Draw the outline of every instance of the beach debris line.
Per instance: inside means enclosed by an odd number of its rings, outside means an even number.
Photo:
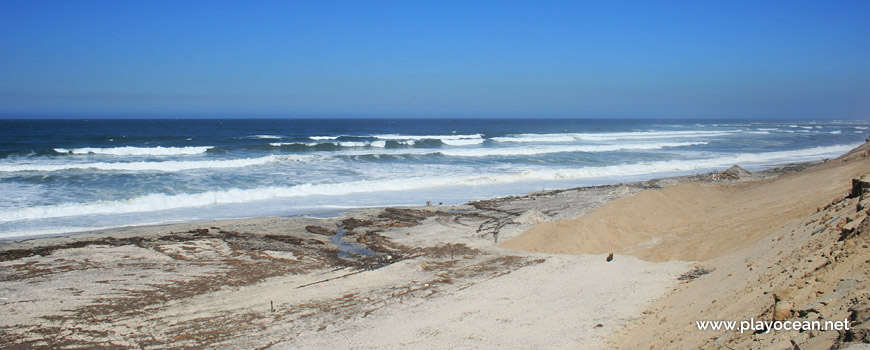
[[[470,202],[469,205],[474,206],[479,212],[450,211],[448,212],[436,210],[401,208],[386,208],[376,218],[386,221],[375,223],[371,226],[385,229],[399,227],[408,227],[420,225],[423,220],[433,217],[451,218],[455,223],[468,226],[463,220],[472,220],[480,222],[476,231],[480,237],[484,237],[488,235],[493,235],[494,240],[498,240],[498,233],[501,228],[508,224],[512,224],[514,218],[521,214],[499,209],[498,210],[497,204],[491,201]]]
[[[341,221],[339,226],[346,230],[351,231],[359,227],[370,227],[377,226],[373,220],[365,219],[360,219],[351,217]]]
[[[513,220],[523,213],[515,212],[499,208],[499,202],[506,198],[498,198],[500,199],[485,200],[467,203],[480,211],[489,213],[485,214],[481,213],[471,213],[463,214],[462,217],[472,217],[476,219],[483,219],[484,221],[478,226],[477,231],[480,237],[484,237],[488,235],[492,235],[496,244],[498,244],[498,235],[501,228],[509,224],[518,224]],[[453,220],[459,224],[460,216]],[[505,197],[508,199],[516,198],[518,197]]]
[[[690,281],[698,278],[704,275],[708,274],[713,271],[701,266],[696,266],[691,270],[681,275],[677,279],[681,281]]]
[[[401,208],[385,208],[383,212],[378,215],[378,219],[385,219],[391,221],[384,224],[384,228],[389,227],[407,227],[419,225],[421,221],[434,216],[439,215],[439,212],[434,212],[430,210],[411,209]]]

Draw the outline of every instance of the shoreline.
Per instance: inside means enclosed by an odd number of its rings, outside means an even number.
[[[608,184],[584,186],[536,191],[513,195],[507,195],[486,199],[476,200],[454,205],[416,205],[378,206],[355,208],[350,208],[343,210],[322,210],[334,214],[322,216],[313,213],[282,216],[265,216],[173,222],[169,223],[135,225],[105,228],[92,230],[74,231],[31,236],[17,236],[5,238],[0,238],[0,249],[9,244],[46,239],[69,238],[85,235],[98,235],[120,233],[142,229],[155,229],[185,227],[192,225],[204,225],[212,223],[220,224],[272,218],[295,219],[334,220],[353,216],[355,212],[379,211],[388,208],[449,208],[465,207],[477,202],[503,201],[508,199],[529,198],[544,194],[600,188],[613,188],[623,186],[636,187],[645,189],[662,184],[666,185],[690,181],[697,181],[714,172],[663,177],[655,177],[645,180]],[[768,178],[791,172],[795,172],[824,163],[824,160],[818,160],[773,166],[766,169],[752,172],[752,179]],[[179,231],[183,229],[175,229]]]
[[[282,197],[295,187],[254,187],[252,191],[242,190],[245,198],[204,200],[199,194],[209,194],[213,191],[167,195],[156,194],[157,198],[142,196],[113,196],[114,200],[101,201],[83,200],[61,201],[11,210],[0,241],[13,241],[38,237],[47,237],[133,226],[152,226],[161,224],[250,218],[266,216],[294,216],[327,217],[339,216],[356,209],[352,204],[358,204],[346,195],[326,196],[309,203],[304,197],[295,198],[291,191],[290,197]],[[421,205],[427,200],[459,204],[469,201],[525,194],[544,189],[560,189],[607,184],[617,184],[691,175],[701,171],[717,171],[734,164],[741,164],[754,171],[780,166],[786,161],[799,162],[828,156],[832,157],[857,145],[849,142],[830,146],[822,146],[786,151],[777,151],[748,154],[742,153],[714,158],[716,162],[700,161],[655,160],[647,162],[595,166],[587,164],[548,172],[517,173],[504,179],[489,176],[464,184],[447,184],[437,190],[405,189],[403,184],[380,183],[374,188],[386,191],[359,194],[364,201],[374,205],[364,207],[409,206]],[[225,195],[237,189],[211,188],[216,195]],[[269,198],[257,200],[247,198],[255,193]],[[532,179],[541,177],[541,182],[526,179],[527,175]],[[636,174],[609,176],[605,174]],[[349,205],[334,207],[326,204]],[[761,161],[770,157],[777,160]],[[280,190],[282,194],[268,192]],[[806,154],[816,154],[808,159]]]
[[[501,244],[524,235],[530,229],[549,222],[567,222],[619,201],[631,200],[641,193],[696,184],[731,187],[779,181],[824,168],[830,161],[791,164],[751,173],[736,169],[619,184],[542,191],[447,206],[415,206],[360,209],[332,218],[270,217],[125,227],[78,234],[0,242],[0,304],[10,313],[0,324],[0,340],[12,347],[49,348],[104,347],[129,348],[304,348],[334,346],[349,348],[393,348],[494,347],[509,348],[633,346],[611,338],[628,328],[643,333],[646,312],[680,288],[679,277],[709,263],[674,259],[654,263],[628,253],[562,254],[507,249]]]

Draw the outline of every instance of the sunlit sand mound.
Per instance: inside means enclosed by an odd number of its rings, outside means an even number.
[[[633,196],[616,200],[587,215],[574,219],[540,223],[516,238],[503,242],[502,246],[511,249],[570,254],[599,253],[618,253],[632,255],[651,261],[680,260],[707,260],[747,247],[790,221],[804,218],[849,189],[851,179],[870,172],[870,162],[867,158],[870,151],[870,144],[864,144],[843,156],[813,168],[771,179],[741,182],[719,183],[690,183],[671,186],[660,190],[648,190]]]
[[[747,247],[698,263],[696,268],[680,277],[681,283],[674,287],[669,295],[655,302],[627,327],[614,333],[607,348],[620,349],[697,349],[864,349],[870,340],[870,208],[870,174],[840,182],[852,187],[846,191],[830,193],[824,205],[799,220],[792,220]],[[844,174],[844,167],[857,167],[868,173],[867,147],[821,166],[815,176]],[[755,328],[742,330],[702,328],[703,320],[722,320],[741,323],[745,327],[755,319]],[[801,324],[801,330],[759,327],[757,321],[782,321],[786,324]],[[848,327],[835,325],[833,321],[848,322]],[[830,176],[825,183],[838,180]]]

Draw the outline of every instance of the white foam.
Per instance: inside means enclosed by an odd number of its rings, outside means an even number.
[[[868,128],[869,127],[864,127],[856,126],[853,128],[861,130],[867,130]]]
[[[728,167],[735,164],[739,164],[743,166],[783,164],[790,162],[817,160],[828,157],[835,157],[852,149],[861,144],[839,145],[798,150],[758,153],[745,153],[698,160],[677,160],[635,163],[597,167],[586,167],[582,168],[528,171],[522,173],[496,176],[486,180],[492,182],[508,182],[519,181],[518,177],[524,180],[553,180],[587,178],[628,176],[674,172],[703,171]]]
[[[707,142],[673,142],[669,143],[653,143],[631,144],[603,145],[579,145],[561,146],[551,145],[545,146],[523,147],[485,148],[446,150],[441,150],[438,152],[446,156],[467,157],[508,156],[521,156],[571,152],[609,152],[623,150],[649,150],[660,149],[666,147],[681,147],[707,144]]]
[[[459,157],[517,156],[539,155],[541,154],[575,152],[607,152],[623,150],[653,150],[668,147],[681,147],[707,144],[706,140],[697,142],[670,142],[648,143],[630,143],[603,145],[544,145],[484,148],[424,148],[406,149],[408,148],[375,150],[370,149],[348,150],[331,153],[332,156],[373,156],[388,155],[395,156],[416,155],[414,156],[439,154],[444,156]]]
[[[576,134],[580,140],[597,141],[630,140],[658,139],[675,138],[717,137],[724,136],[734,133],[736,131],[649,131],[645,132],[634,132],[612,133],[586,133]]]
[[[769,134],[771,133],[768,131],[747,131],[748,134],[760,134],[764,135]]]
[[[509,142],[524,143],[553,142],[571,142],[578,141],[578,134],[519,134],[519,135],[500,137],[495,137],[491,138],[492,141],[505,143]]]
[[[441,140],[442,143],[448,145],[453,146],[457,146],[474,145],[481,144],[486,140],[482,139],[460,139],[456,140],[449,139],[445,140]]]
[[[348,141],[341,141],[343,142],[338,142],[338,145],[342,147],[364,147],[370,144],[368,142]]]
[[[124,200],[83,203],[68,203],[6,211],[0,215],[0,221],[12,221],[98,214],[111,214],[145,212],[220,204],[240,203],[270,199],[314,195],[345,195],[358,193],[411,190],[453,185],[475,185],[536,180],[552,180],[624,176],[721,168],[736,164],[744,165],[809,160],[841,154],[857,146],[857,144],[813,148],[800,150],[759,153],[747,153],[695,160],[677,160],[637,163],[595,167],[527,171],[511,174],[475,176],[458,178],[445,176],[438,176],[357,181],[341,183],[311,184],[292,186],[276,186],[247,189],[233,189],[200,193],[175,195],[153,194]]]
[[[81,154],[99,154],[129,156],[139,156],[156,155],[160,156],[177,155],[190,155],[201,154],[206,152],[214,146],[199,146],[177,147],[164,147],[160,146],[154,147],[135,147],[127,146],[125,147],[103,148],[90,148],[92,147],[70,149],[60,148],[56,148],[53,150],[60,153]]]
[[[349,148],[360,147],[365,147],[369,146],[379,148],[384,148],[386,145],[386,141],[382,140],[377,140],[369,142],[359,141],[347,141],[325,142],[315,142],[305,143],[301,142],[281,143],[269,143],[270,146],[278,147],[292,145],[301,145],[311,147],[315,147],[319,145],[331,145]]]
[[[331,153],[330,156],[379,156],[383,155],[400,156],[412,155],[417,156],[438,154],[453,157],[477,157],[500,156],[522,156],[571,152],[607,152],[623,150],[652,150],[667,147],[679,147],[708,144],[705,142],[663,142],[661,143],[643,143],[608,145],[544,145],[489,148],[419,148],[409,149],[405,148],[376,150],[370,149],[348,150]]]
[[[252,138],[263,139],[280,139],[283,137],[276,135],[253,135]]]
[[[98,214],[115,214],[145,212],[203,206],[207,205],[239,203],[270,199],[311,195],[340,195],[369,192],[410,190],[450,184],[454,180],[446,177],[426,178],[357,181],[344,183],[324,184],[308,184],[293,186],[278,186],[249,189],[234,189],[191,194],[168,195],[164,194],[151,194],[126,200],[83,203],[69,203],[20,209],[7,212],[0,216],[0,222]]]
[[[281,161],[310,161],[314,156],[302,155],[271,155],[266,157],[223,160],[181,161],[141,162],[106,162],[84,163],[42,164],[26,164],[0,165],[0,172],[38,171],[42,172],[81,169],[88,169],[122,171],[153,171],[172,172],[196,169],[236,168],[260,165]]]
[[[660,139],[669,138],[684,138],[715,137],[727,135],[733,132],[729,131],[649,131],[645,132],[596,133],[565,133],[543,134],[520,134],[490,138],[496,142],[534,143],[543,142],[563,142],[586,141],[603,141],[626,140]]]
[[[841,131],[839,130],[835,130],[837,131],[831,131],[830,134],[841,134]]]
[[[328,145],[339,146],[339,142],[278,142],[274,143],[271,143],[268,145],[276,147],[285,146],[298,145],[302,146],[315,147],[319,145]]]
[[[387,134],[381,135],[372,135],[372,137],[377,138],[383,140],[391,140],[395,141],[404,140],[420,140],[435,139],[443,141],[446,140],[483,139],[483,134],[459,135],[409,135]]]
[[[857,144],[813,148],[800,150],[759,153],[747,153],[695,160],[677,160],[637,163],[595,167],[527,171],[510,174],[474,176],[458,178],[446,176],[438,176],[357,181],[341,183],[311,184],[292,186],[276,186],[247,189],[233,189],[190,194],[169,195],[163,194],[152,194],[124,200],[83,203],[69,203],[20,209],[3,212],[0,216],[0,221],[14,221],[85,215],[145,212],[220,204],[239,203],[271,199],[315,195],[345,195],[359,193],[412,190],[452,185],[476,185],[537,180],[553,180],[625,176],[722,168],[736,164],[746,165],[811,160],[841,154],[857,146]]]
[[[342,136],[310,136],[309,138],[312,140],[318,141],[321,140],[333,140],[337,139]]]

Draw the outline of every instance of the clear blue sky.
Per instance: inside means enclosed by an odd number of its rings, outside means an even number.
[[[69,1],[7,0],[0,2],[0,117],[196,117],[598,117],[827,118],[870,119],[870,1],[589,1],[542,2],[402,1]]]

